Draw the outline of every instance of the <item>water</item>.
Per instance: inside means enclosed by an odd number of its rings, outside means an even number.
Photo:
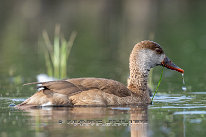
[[[188,90],[187,89],[185,85],[184,74],[184,73],[182,73],[182,77],[183,83],[182,90],[184,91]]]
[[[184,94],[166,94],[158,93],[155,98],[153,105],[145,106],[109,107],[78,107],[74,108],[64,107],[47,107],[25,110],[19,110],[15,109],[9,104],[17,104],[27,98],[0,98],[0,103],[3,105],[0,109],[0,119],[3,126],[1,126],[0,131],[2,137],[7,136],[39,136],[57,136],[55,135],[63,136],[67,135],[74,136],[79,136],[83,134],[86,136],[106,136],[129,136],[134,137],[141,136],[169,136],[171,133],[174,136],[179,136],[184,134],[184,136],[190,136],[190,134],[197,134],[201,137],[205,136],[204,126],[199,126],[206,124],[205,112],[206,106],[205,107],[206,94],[203,92],[198,94],[188,93]],[[12,130],[12,132],[8,131]]]

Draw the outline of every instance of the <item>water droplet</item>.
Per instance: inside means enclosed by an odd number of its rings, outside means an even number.
[[[186,86],[182,86],[182,90],[185,91],[187,90]]]
[[[188,90],[187,89],[185,85],[184,74],[183,72],[182,75],[183,83],[182,90],[184,91]]]

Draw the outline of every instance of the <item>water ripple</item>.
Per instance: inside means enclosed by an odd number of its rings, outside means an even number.
[[[188,115],[201,114],[206,114],[206,111],[177,111],[179,112],[174,112],[174,115]]]

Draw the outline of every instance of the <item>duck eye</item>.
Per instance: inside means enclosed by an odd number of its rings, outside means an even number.
[[[158,54],[162,54],[163,51],[161,50],[163,49],[157,48],[155,50]]]

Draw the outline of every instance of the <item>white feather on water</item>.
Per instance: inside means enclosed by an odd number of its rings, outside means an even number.
[[[37,81],[40,82],[44,82],[58,80],[56,78],[48,76],[49,75],[44,74],[41,74],[37,75]]]

